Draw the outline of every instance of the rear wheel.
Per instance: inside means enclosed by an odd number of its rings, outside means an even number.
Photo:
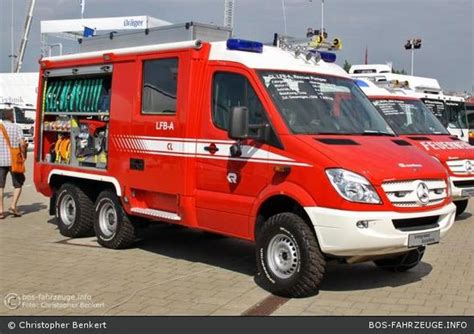
[[[468,200],[466,199],[467,200],[455,201],[454,203],[456,206],[456,216],[457,216],[463,213],[466,209],[468,205]]]
[[[64,184],[59,189],[56,196],[56,215],[59,229],[61,234],[70,238],[89,236],[93,235],[93,202],[80,188],[72,184]]]
[[[418,265],[421,261],[424,255],[425,247],[420,247],[418,248],[397,256],[373,261],[377,266],[385,270],[397,272],[404,272],[409,270],[413,268]]]
[[[317,240],[313,232],[301,217],[293,213],[280,213],[269,218],[264,224],[257,236],[256,245],[256,254],[259,277],[263,286],[272,293],[286,297],[303,297],[317,294],[325,271],[325,259],[319,248]]]
[[[95,204],[95,211],[94,228],[97,238],[99,244],[105,247],[116,249],[128,248],[135,242],[137,232],[136,228],[124,211],[118,198],[112,191],[107,190],[100,193]]]

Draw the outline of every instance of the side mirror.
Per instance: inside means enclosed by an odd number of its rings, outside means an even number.
[[[234,139],[245,139],[249,137],[249,111],[247,107],[232,107],[229,117],[229,123],[228,134],[229,138]]]

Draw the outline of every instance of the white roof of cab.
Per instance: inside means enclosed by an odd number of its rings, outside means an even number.
[[[352,65],[350,69],[349,70],[349,74],[353,74],[357,71],[361,71],[365,74],[369,73],[370,74],[372,73],[370,72],[363,72],[366,71],[374,71],[373,74],[380,73],[391,73],[392,69],[389,65],[385,64],[360,64],[356,65]]]
[[[347,73],[339,66],[333,63],[327,63],[322,60],[315,64],[312,60],[306,61],[303,54],[296,58],[293,52],[283,50],[279,48],[271,46],[263,46],[263,52],[261,53],[233,50],[227,49],[226,42],[212,42],[209,60],[220,61],[228,61],[242,64],[249,68],[258,69],[279,70],[304,72],[321,74],[334,75],[344,77],[349,77]]]
[[[378,86],[370,80],[366,79],[358,78],[354,78],[354,80],[361,90],[368,96],[389,96],[396,95],[384,88]]]
[[[327,63],[321,60],[316,64],[312,60],[308,61],[305,59],[303,54],[296,58],[294,53],[275,47],[267,46],[263,46],[263,52],[259,53],[243,51],[231,50],[227,49],[226,42],[212,42],[209,60],[226,61],[239,63],[253,69],[262,69],[292,71],[332,75],[348,78],[351,78],[341,67],[334,63]],[[86,59],[88,58],[101,57],[105,54],[110,53],[118,55],[135,54],[192,48],[200,48],[201,42],[197,40],[189,41],[168,43],[116,49],[95,51],[89,52],[43,58],[44,61],[60,61]]]

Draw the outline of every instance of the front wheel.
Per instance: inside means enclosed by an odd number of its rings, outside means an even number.
[[[456,216],[461,215],[466,209],[468,205],[468,200],[466,199],[467,200],[455,201],[454,200],[454,204],[456,205]]]
[[[256,239],[256,255],[259,279],[264,287],[274,294],[286,297],[304,297],[317,294],[325,272],[325,259],[319,248],[317,240],[314,233],[301,217],[292,213],[281,213],[271,217],[265,222]]]
[[[136,240],[136,228],[122,208],[121,204],[115,193],[107,190],[100,193],[95,204],[95,213],[94,228],[97,238],[98,243],[106,248],[119,249],[130,247]]]
[[[400,255],[392,257],[376,260],[374,262],[377,266],[385,270],[396,272],[404,272],[409,270],[413,268],[418,265],[421,261],[424,255],[425,247],[423,246]]]

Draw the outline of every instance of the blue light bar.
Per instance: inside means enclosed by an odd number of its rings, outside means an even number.
[[[325,61],[325,62],[332,63],[336,61],[336,54],[329,52],[323,51],[319,51],[320,55],[321,55],[321,59]]]
[[[365,82],[363,80],[357,79],[356,78],[355,82],[358,86],[362,88],[365,87],[369,87],[369,85]]]
[[[226,44],[228,49],[233,50],[261,53],[263,52],[263,44],[259,42],[240,39],[228,39]]]

